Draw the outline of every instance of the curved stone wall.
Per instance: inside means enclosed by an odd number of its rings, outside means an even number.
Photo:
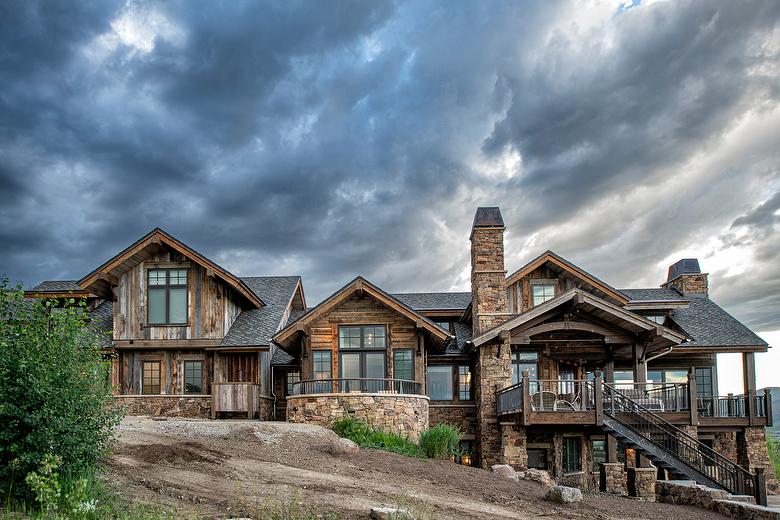
[[[331,428],[334,421],[343,417],[352,416],[365,422],[375,429],[398,434],[417,440],[420,434],[429,427],[429,400],[427,396],[395,394],[311,394],[287,397],[287,418],[288,422],[312,423]]]

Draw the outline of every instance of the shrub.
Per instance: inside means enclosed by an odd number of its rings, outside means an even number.
[[[416,457],[423,457],[422,452],[418,446],[407,438],[398,435],[375,430],[363,422],[353,417],[345,417],[334,422],[333,430],[340,436],[351,440],[363,448],[376,449],[398,453],[404,455]]]
[[[458,427],[445,424],[439,424],[423,432],[420,437],[419,446],[425,456],[429,458],[448,459],[459,454],[459,444],[462,437],[462,433]]]
[[[99,334],[89,323],[84,301],[69,299],[64,308],[58,308],[55,302],[40,300],[25,301],[21,287],[9,288],[7,278],[0,279],[0,481],[7,486],[3,491],[8,498],[12,496],[31,503],[37,501],[43,509],[54,507],[52,500],[60,503],[80,493],[80,478],[93,479],[98,460],[106,454],[113,437],[113,430],[121,417],[111,397],[109,365],[100,353]],[[71,490],[59,485],[65,481],[74,483]]]

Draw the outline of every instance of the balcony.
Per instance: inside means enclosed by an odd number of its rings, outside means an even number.
[[[771,400],[767,392],[750,397],[742,395],[714,396],[697,397],[695,384],[683,383],[632,383],[612,385],[615,390],[637,404],[643,409],[657,415],[671,423],[679,425],[726,426],[771,426]],[[518,421],[522,424],[563,424],[598,425],[600,411],[609,406],[617,406],[614,400],[607,401],[604,397],[603,382],[600,376],[593,380],[531,380],[524,376],[521,383],[497,391],[497,413],[503,422]],[[697,403],[692,411],[691,402]]]
[[[358,393],[375,394],[389,394],[424,395],[422,383],[408,380],[377,378],[340,378],[336,379],[323,379],[299,381],[292,384],[292,396],[322,394],[354,394]]]

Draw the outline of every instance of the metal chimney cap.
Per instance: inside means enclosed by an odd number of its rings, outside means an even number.
[[[472,228],[483,227],[504,227],[504,222],[499,207],[480,207],[476,210]]]
[[[670,281],[684,274],[700,274],[701,270],[699,264],[698,259],[694,258],[689,258],[685,259],[682,259],[676,262],[669,267],[667,281]]]

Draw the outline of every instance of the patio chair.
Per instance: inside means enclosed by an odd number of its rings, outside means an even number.
[[[553,411],[556,409],[557,393],[546,391],[541,391],[531,395],[531,400],[532,410],[537,411]]]

